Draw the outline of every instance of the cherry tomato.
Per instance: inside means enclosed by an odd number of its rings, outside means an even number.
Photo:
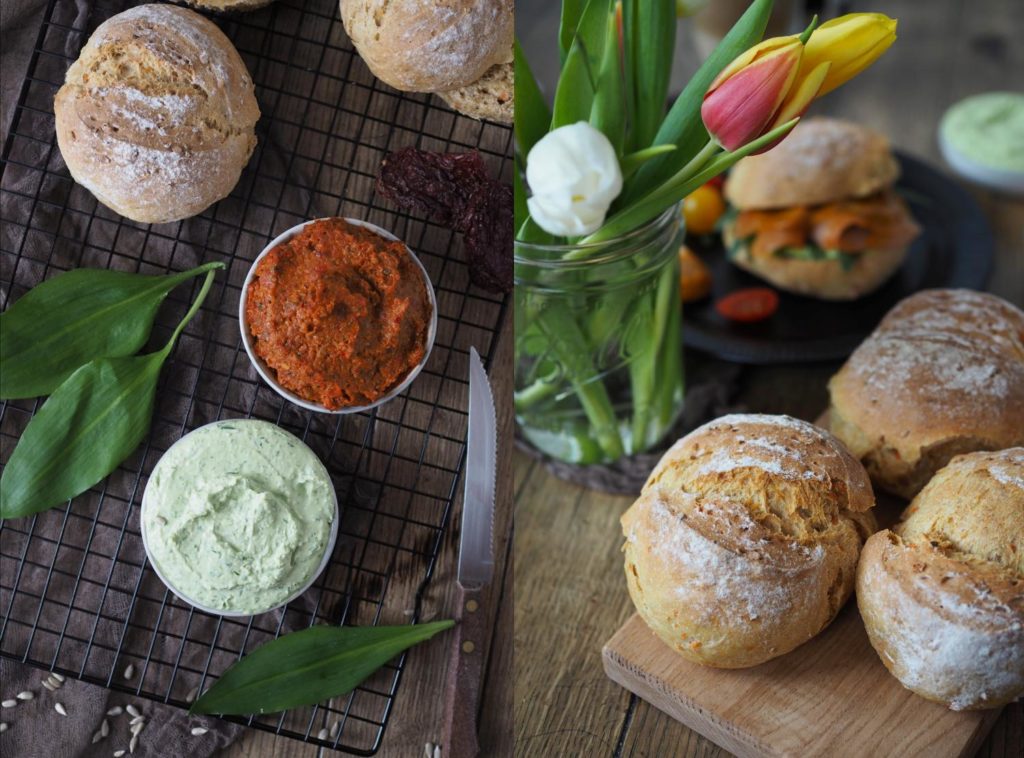
[[[725,174],[719,174],[706,182],[706,184],[720,190],[724,187],[725,179]]]
[[[679,250],[680,268],[680,290],[682,301],[686,303],[701,299],[710,293],[712,282],[711,272],[707,265],[686,245],[682,245]]]
[[[687,232],[697,235],[709,234],[715,230],[715,226],[718,220],[725,211],[725,204],[719,190],[705,183],[683,200],[683,213]]]
[[[761,287],[755,287],[739,290],[734,292],[716,302],[715,307],[720,314],[727,319],[739,322],[757,322],[768,318],[776,311],[779,305],[779,299],[777,293],[772,289]]]

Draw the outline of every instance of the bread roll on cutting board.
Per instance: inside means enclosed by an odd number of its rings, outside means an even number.
[[[74,179],[92,192],[100,202],[132,220],[150,223],[170,222],[196,215],[231,192],[256,145],[254,127],[259,115],[252,79],[234,47],[216,25],[193,11],[170,5],[141,5],[112,17],[96,29],[69,70],[55,100],[56,134],[61,153]]]
[[[875,485],[908,499],[914,496],[956,454],[980,450],[996,450],[1024,444],[1024,312],[994,295],[959,289],[924,290],[898,303],[830,381],[829,429],[864,463]]]
[[[644,621],[666,644],[691,661],[721,668],[750,667],[787,653],[826,628],[849,597],[862,544],[877,526],[870,511],[875,501],[865,469],[830,434],[806,422],[783,416],[740,414],[726,416],[702,426],[677,442],[654,468],[639,498],[622,517],[626,576],[631,598]]]
[[[398,90],[421,92],[442,92],[465,87],[478,81],[493,66],[511,61],[513,38],[513,0],[340,0],[341,16],[345,29],[356,48],[375,76]]]
[[[901,524],[871,536],[862,553],[857,576],[857,601],[871,642],[887,669],[909,690],[958,711],[997,707],[1024,695],[1024,447],[994,452],[979,452],[958,456],[929,482],[906,510]]]

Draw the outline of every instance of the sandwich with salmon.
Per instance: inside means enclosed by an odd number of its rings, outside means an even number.
[[[722,221],[723,239],[731,262],[783,290],[826,300],[853,300],[876,290],[900,268],[911,243],[921,232],[903,199],[892,188],[900,172],[886,137],[872,130],[846,121],[816,117],[800,122],[787,138],[769,152],[745,158],[736,164],[724,188],[730,206]]]

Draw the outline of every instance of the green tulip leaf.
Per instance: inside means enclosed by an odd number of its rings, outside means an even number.
[[[648,146],[653,143],[664,118],[677,29],[675,0],[646,0],[636,5],[630,37],[635,49],[634,56],[635,65],[634,80],[636,104],[633,145]]]
[[[154,276],[99,269],[75,269],[39,284],[0,316],[0,399],[30,398],[51,393],[77,369],[92,359],[132,355],[143,347],[149,336],[157,310],[168,293],[177,285],[223,264],[209,263],[188,271],[164,276]]]
[[[611,0],[588,0],[580,18],[573,41],[563,67],[555,93],[551,129],[589,119],[600,66],[604,55],[607,21],[610,11]]]
[[[276,712],[290,708],[311,705],[348,693],[384,664],[408,648],[454,626],[454,621],[446,620],[431,623],[401,626],[351,627],[318,626],[284,635],[263,645],[234,664],[191,705],[190,713],[236,715]]]
[[[550,109],[545,101],[517,39],[514,48],[515,103],[514,122],[514,131],[517,149],[521,160],[525,161],[530,149],[547,133],[552,118]]]

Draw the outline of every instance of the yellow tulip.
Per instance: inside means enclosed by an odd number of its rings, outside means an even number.
[[[814,30],[805,46],[800,76],[811,71],[824,62],[830,62],[831,66],[818,92],[819,97],[833,90],[863,71],[882,55],[895,41],[897,20],[878,13],[853,13],[828,21]]]

